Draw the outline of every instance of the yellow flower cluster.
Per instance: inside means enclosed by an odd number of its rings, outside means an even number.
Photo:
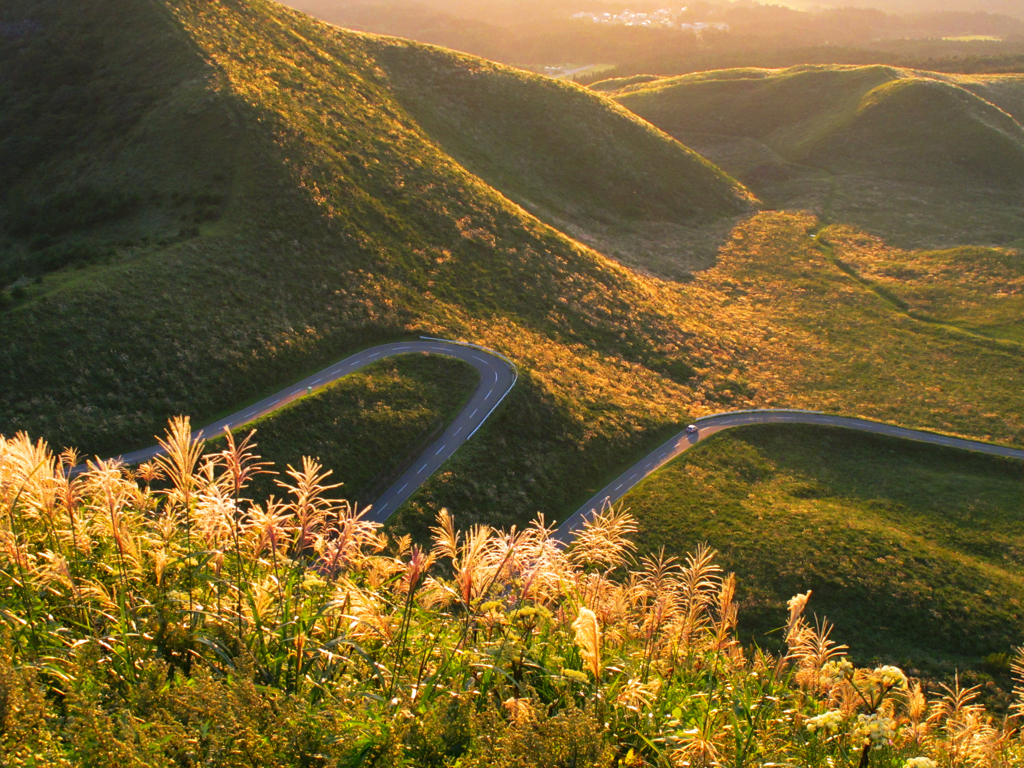
[[[806,723],[806,727],[808,731],[814,732],[818,730],[824,730],[830,732],[836,732],[842,724],[844,719],[841,711],[837,709],[833,709],[822,714],[808,719]]]
[[[864,744],[871,744],[874,749],[891,744],[896,734],[896,725],[893,719],[877,712],[869,715],[858,715],[858,723],[853,735]]]
[[[911,758],[906,761],[904,768],[937,768],[937,762],[927,757],[914,757],[916,758]]]
[[[888,688],[905,687],[907,683],[906,677],[902,670],[894,666],[883,666],[875,669],[871,674],[871,679],[877,683]]]
[[[824,687],[830,687],[839,684],[844,680],[852,677],[854,671],[854,667],[848,659],[843,658],[838,661],[831,661],[822,666],[819,675],[820,684]]]

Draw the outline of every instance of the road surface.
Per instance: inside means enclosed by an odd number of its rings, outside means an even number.
[[[423,339],[419,341],[398,342],[374,347],[350,356],[244,409],[195,431],[193,438],[213,438],[223,433],[225,427],[234,430],[273,412],[296,399],[316,391],[364,367],[396,355],[422,353],[442,355],[467,362],[479,372],[480,380],[468,403],[439,438],[423,452],[406,472],[373,503],[368,518],[380,522],[385,520],[468,439],[477,431],[512,388],[518,378],[515,367],[507,358],[493,351],[472,345],[445,340]],[[148,460],[163,452],[158,445],[116,457],[129,466]],[[75,472],[85,470],[85,465],[75,468]]]
[[[923,431],[908,429],[860,418],[836,416],[812,411],[786,410],[751,410],[719,414],[702,417],[694,421],[699,431],[695,434],[687,434],[684,430],[632,466],[592,497],[558,528],[555,536],[558,540],[568,543],[591,515],[608,503],[614,503],[649,475],[700,441],[720,431],[745,425],[779,423],[806,424],[841,427],[927,443],[1024,460],[1024,450],[1010,448]]]
[[[517,379],[516,366],[499,353],[470,344],[445,340],[424,338],[419,341],[396,342],[361,351],[249,407],[196,431],[193,436],[212,438],[222,433],[225,427],[235,429],[271,413],[294,400],[324,387],[337,380],[366,366],[395,355],[418,353],[437,354],[466,361],[480,373],[480,381],[468,403],[447,428],[373,504],[367,518],[379,522],[385,521],[467,440],[478,430],[513,387]],[[808,424],[841,427],[933,444],[1024,460],[1024,450],[904,428],[859,418],[837,416],[811,411],[787,410],[749,410],[705,416],[695,420],[699,430],[695,435],[681,432],[628,469],[585,503],[558,528],[555,537],[568,544],[589,516],[605,504],[616,502],[649,475],[700,441],[720,431],[744,425],[776,423]],[[152,458],[162,451],[157,445],[117,457],[126,464],[136,464]],[[73,471],[84,470],[84,464]]]

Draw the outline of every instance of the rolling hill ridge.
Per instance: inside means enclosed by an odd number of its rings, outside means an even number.
[[[886,236],[903,237],[907,245],[1013,242],[1024,234],[1024,221],[1015,202],[1024,186],[1024,134],[1019,119],[1024,80],[1021,76],[954,76],[885,67],[802,66],[784,70],[743,69],[719,71],[636,83],[612,81],[601,87],[624,105],[685,142],[693,144],[747,183],[771,205],[810,208],[835,220],[865,225]],[[952,216],[958,225],[942,224]]]

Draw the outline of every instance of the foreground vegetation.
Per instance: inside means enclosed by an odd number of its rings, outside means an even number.
[[[460,533],[448,512],[438,514],[429,551],[404,539],[389,540],[351,504],[329,500],[330,474],[308,458],[279,478],[281,498],[247,500],[249,483],[267,469],[246,440],[204,458],[184,419],[173,421],[164,440],[167,455],[133,473],[105,461],[72,478],[65,473],[78,459],[68,452],[57,458],[23,434],[0,440],[0,503],[3,507],[0,583],[0,742],[6,765],[135,765],[682,766],[752,766],[766,763],[887,768],[1015,765],[1024,755],[1016,717],[996,721],[976,703],[977,690],[959,685],[928,692],[894,666],[855,669],[823,620],[805,618],[810,592],[791,598],[778,656],[736,643],[737,580],[714,563],[714,551],[701,545],[683,561],[661,555],[633,560],[632,518],[607,509],[565,550],[553,543],[542,521],[507,533],[480,526]],[[1015,705],[1024,710],[1024,680]],[[1024,651],[1014,667],[1024,676]]]
[[[774,630],[783,622],[790,594],[813,588],[815,605],[837,623],[834,639],[849,644],[858,660],[879,659],[916,670],[914,674],[952,678],[954,669],[973,669],[977,682],[1005,682],[1009,669],[998,656],[1023,640],[1021,606],[1024,602],[1024,553],[1020,547],[1024,526],[1018,514],[1024,478],[1020,462],[835,428],[767,425],[735,429],[708,439],[638,486],[623,501],[638,519],[638,551],[680,556],[705,541],[719,551],[722,564],[740,577],[737,598],[744,607],[739,626],[741,636],[773,649],[783,641]]]

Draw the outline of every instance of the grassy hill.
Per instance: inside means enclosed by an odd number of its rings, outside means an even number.
[[[829,226],[805,213],[765,212],[735,228],[716,265],[674,289],[681,323],[700,332],[693,340],[707,351],[694,379],[707,377],[705,387],[696,397],[686,391],[674,405],[677,420],[744,407],[795,407],[852,415],[1016,445],[1024,440],[1019,382],[1024,374],[1024,348],[1009,334],[989,334],[922,317],[858,274],[849,264],[889,254],[905,254],[864,233]],[[509,522],[521,519],[521,509],[535,509],[560,520],[672,432],[669,423],[617,443],[600,443],[589,436],[606,424],[629,429],[613,402],[625,402],[643,380],[628,372],[614,371],[597,354],[587,360],[585,372],[554,371],[548,359],[522,357],[526,387],[515,390],[476,444],[465,446],[404,510],[406,523],[420,525],[440,506],[465,511],[471,518]],[[529,388],[559,377],[564,394],[575,393],[578,418],[560,439],[549,442],[546,428],[565,401],[534,402]],[[961,296],[971,290],[980,307],[1004,300],[1010,313],[1012,298],[1002,297],[995,276],[982,293],[969,283],[986,279],[964,275]],[[651,409],[663,406],[651,388],[639,392]],[[544,446],[540,453],[514,450],[515,446]]]
[[[815,610],[836,622],[835,640],[849,644],[862,660],[881,655],[929,675],[951,674],[953,666],[979,668],[983,658],[1020,641],[1024,592],[1024,555],[1019,546],[1022,524],[1016,511],[1022,488],[1021,463],[836,429],[795,426],[758,426],[731,431],[701,444],[643,483],[623,501],[641,521],[640,548],[649,553],[665,545],[667,553],[680,557],[704,540],[720,551],[723,566],[739,575],[744,616],[739,628],[770,648],[780,641],[773,631],[785,622],[786,602],[795,590],[813,589]]]
[[[623,85],[610,92],[620,103],[701,151],[745,182],[772,206],[807,207],[833,221],[854,223],[906,245],[1004,244],[1024,238],[1024,220],[1016,203],[1024,183],[1024,132],[1019,121],[1024,76],[955,76],[886,67],[803,66],[782,70],[746,69],[718,71]]]
[[[589,92],[563,82],[506,68],[442,49],[428,48],[405,41],[383,39],[373,55],[391,75],[395,96],[433,140],[459,163],[534,215],[618,260],[635,265],[659,259],[692,269],[709,264],[731,218],[747,211],[748,192],[702,157],[667,140],[662,133],[623,108],[610,110]]]
[[[408,462],[437,438],[470,397],[480,378],[471,365],[456,360],[435,356],[405,355],[376,363],[342,379],[311,396],[300,398],[283,408],[235,431],[238,440],[255,430],[260,455],[282,473],[287,466],[301,467],[303,456],[311,456],[333,472],[332,482],[344,485],[330,494],[365,504],[374,501],[406,467]],[[273,477],[257,477],[252,493],[264,497],[280,493]],[[211,442],[210,449],[223,450],[223,439]]]
[[[461,522],[525,523],[541,510],[550,519],[565,516],[623,466],[698,414],[756,406],[812,407],[1017,444],[1024,442],[1024,352],[1014,340],[986,338],[914,316],[853,271],[878,243],[855,232],[840,255],[836,229],[819,242],[822,221],[806,213],[762,213],[733,226],[750,205],[744,189],[666,136],[638,122],[603,97],[434,49],[328,27],[269,2],[100,0],[81,9],[56,2],[4,4],[5,66],[31,50],[89,51],[102,66],[84,86],[104,90],[110,103],[133,103],[137,119],[102,135],[77,101],[82,126],[42,141],[39,157],[21,171],[3,202],[3,258],[10,264],[73,241],[104,249],[98,257],[18,276],[7,288],[0,329],[0,433],[18,429],[90,452],[118,452],[149,443],[168,415],[187,412],[201,423],[370,343],[421,334],[456,337],[502,350],[518,364],[521,380],[493,418],[406,507],[398,524],[422,533],[441,506],[453,509]],[[708,220],[731,231],[714,267],[677,283],[634,272],[568,235],[585,226],[690,228]],[[22,210],[92,210],[92,204],[47,204],[50,189],[101,187],[108,173],[133,203],[99,221],[74,218],[66,231],[46,225],[52,244],[18,227]],[[318,421],[359,415],[359,396],[309,402],[281,415],[281,458],[307,449],[328,461],[331,437]],[[34,81],[3,80],[3,103],[26,120],[8,134],[18,140],[55,123],[61,101],[31,101],[42,91]],[[427,389],[419,371],[385,388],[396,405]],[[172,107],[183,110],[188,141],[205,149],[168,149]],[[553,116],[518,130],[515,119],[535,101]],[[144,56],[159,43],[171,49],[155,68]],[[649,264],[651,252],[636,248],[635,261]],[[115,90],[137,82],[136,98]],[[402,425],[398,412],[378,429]],[[142,59],[127,73],[134,45]],[[619,191],[634,191],[625,207]]]
[[[687,417],[680,410],[717,390],[712,356],[733,357],[736,347],[683,317],[675,288],[634,273],[541,221],[512,200],[539,185],[560,184],[562,214],[596,218],[614,211],[619,187],[633,192],[635,225],[651,214],[688,224],[720,216],[726,225],[749,208],[747,192],[691,152],[599,96],[466,58],[329,27],[270,2],[146,2],[103,0],[78,9],[59,2],[4,4],[5,66],[26,79],[3,79],[4,116],[23,114],[24,121],[7,124],[14,141],[59,121],[62,102],[35,101],[44,90],[26,56],[59,47],[70,55],[94,58],[99,69],[81,86],[116,114],[115,104],[133,105],[132,119],[100,135],[95,114],[73,101],[63,122],[83,126],[41,141],[39,160],[25,167],[3,202],[3,260],[34,265],[6,284],[0,336],[0,432],[26,429],[59,445],[75,444],[88,453],[118,452],[148,443],[170,413],[189,413],[199,423],[293,380],[366,344],[424,333],[478,341],[509,353],[524,373],[516,394],[511,432],[493,435],[488,450],[514,444],[517,472],[525,459],[551,468],[516,516],[531,517],[551,487],[570,494],[600,477],[605,465]],[[564,99],[564,116],[551,121],[554,151],[517,171],[500,137],[514,135],[514,112],[506,110],[478,128],[468,125],[471,109],[450,119],[424,111],[423,125],[408,107],[416,67],[443,77],[492,79],[518,105],[534,98],[553,109]],[[76,168],[71,189],[103,188],[101,180],[114,177],[133,205],[101,221],[76,220],[66,230],[46,228],[46,245],[18,226],[18,209],[49,210],[49,194]],[[496,188],[444,151],[458,130],[491,131],[495,143],[463,141]],[[101,250],[98,256],[56,269],[35,255],[73,242]],[[561,173],[558,153],[578,149],[571,173]],[[182,194],[211,195],[201,216]],[[172,133],[203,149],[174,149]],[[642,179],[655,169],[663,172],[649,188]],[[606,165],[615,186],[599,186]]]
[[[231,145],[220,207],[179,234],[139,236],[92,263],[15,281],[0,326],[0,432],[21,430],[91,452],[117,452],[148,444],[169,414],[190,413],[198,423],[284,385],[365,344],[420,334],[456,337],[498,348],[517,362],[522,378],[498,414],[409,505],[406,525],[419,528],[442,505],[461,511],[465,521],[522,522],[537,513],[563,516],[630,458],[697,414],[760,405],[791,405],[841,411],[1009,442],[1021,441],[1020,349],[915,320],[842,270],[812,237],[820,222],[800,214],[762,214],[734,228],[716,266],[686,283],[668,283],[630,270],[559,231],[523,207],[538,187],[561,190],[537,198],[539,214],[588,221],[618,215],[618,188],[634,190],[633,221],[659,227],[677,209],[682,227],[718,212],[727,227],[748,206],[743,190],[681,146],[594,94],[434,49],[328,27],[267,1],[145,3],[105,0],[73,13],[62,2],[4,5],[4,24],[21,24],[12,52],[45,45],[61,29],[69,52],[91,35],[103,43],[97,62],[114,56],[130,27],[140,51],[161,40],[189,64],[176,78],[140,65],[137,74],[99,78],[102,85],[139,78],[154,105],[173,102],[182,81],[235,128],[229,134],[192,121],[189,141]],[[19,198],[5,198],[4,253],[33,253],[7,217],[17,200],[35,201],[51,177],[79,158],[83,184],[123,160],[76,137],[43,145],[50,153],[21,177]],[[110,244],[107,233],[143,215],[158,223],[175,198],[140,192],[144,212],[79,227],[72,236],[90,244]],[[515,114],[531,100],[566,112],[543,125],[555,133],[548,155],[516,162],[504,142],[536,155],[546,148],[534,121],[516,138]],[[122,129],[124,152],[163,163],[161,133]],[[206,155],[185,153],[180,172],[203,190]],[[5,104],[27,99],[35,90],[7,85]],[[615,187],[602,187],[596,166],[605,167]],[[436,105],[416,93],[434,88]],[[513,107],[498,109],[502,91]]]
[[[180,240],[195,234],[195,228],[219,217],[236,177],[236,149],[240,128],[230,105],[211,91],[208,66],[180,38],[159,8],[145,6],[128,13],[125,26],[110,23],[116,6],[97,2],[71,11],[56,3],[12,3],[3,8],[5,26],[0,38],[0,228],[0,286],[7,287],[22,278],[33,278],[68,265],[80,266],[158,240]]]

